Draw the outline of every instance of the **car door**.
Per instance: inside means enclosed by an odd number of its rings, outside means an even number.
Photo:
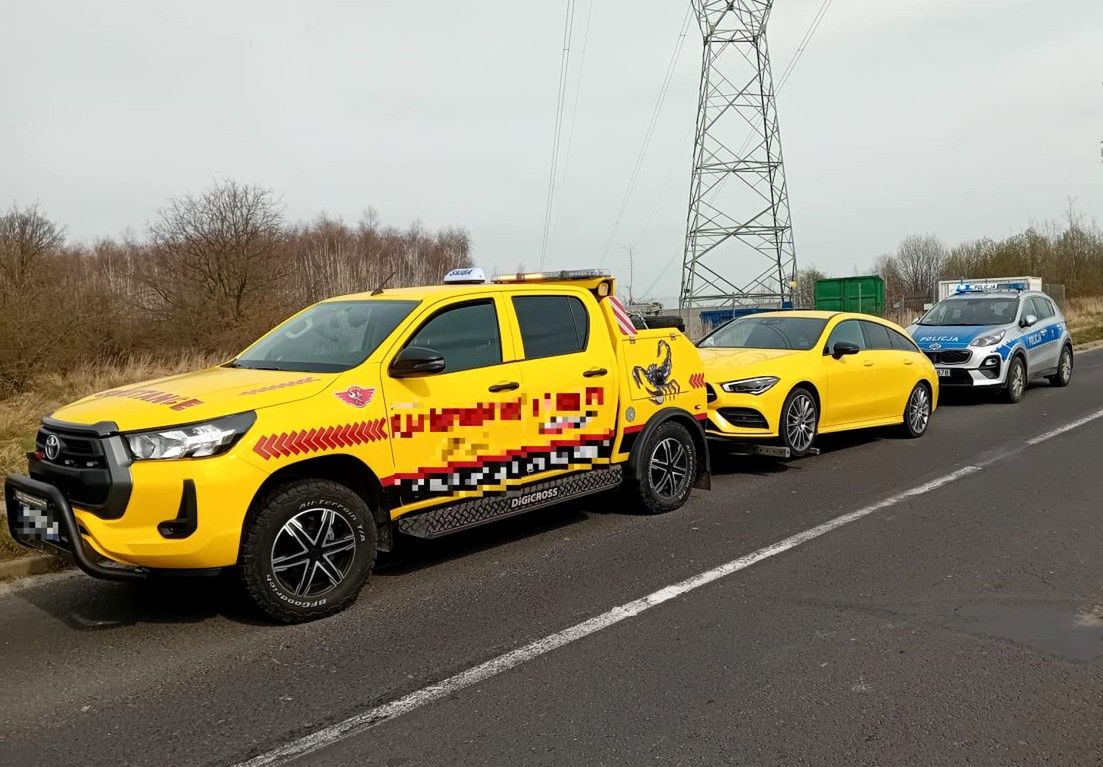
[[[871,369],[873,376],[873,383],[877,391],[876,403],[871,412],[876,412],[876,419],[888,419],[902,417],[907,399],[915,380],[914,360],[904,353],[897,350],[892,341],[890,328],[871,320],[860,320],[868,347],[867,353],[874,363]]]
[[[858,319],[846,319],[837,323],[830,332],[823,354],[823,364],[827,387],[827,395],[821,404],[821,427],[826,430],[844,427],[874,419],[877,395],[874,379],[876,372],[875,361],[868,352],[865,336]],[[834,357],[832,353],[835,343],[845,341],[855,344],[859,350],[857,354]]]
[[[1028,313],[1032,313],[1038,320],[1032,327],[1025,329],[1028,352],[1028,366],[1031,377],[1049,372],[1056,368],[1061,344],[1057,343],[1061,336],[1058,319],[1055,310],[1049,300],[1041,296],[1031,296],[1027,302],[1031,307]]]
[[[518,292],[509,295],[509,301],[516,323],[519,366],[528,385],[527,399],[531,401],[525,412],[528,444],[537,447],[553,445],[583,447],[577,452],[582,464],[598,457],[594,447],[613,435],[617,411],[617,362],[613,346],[594,299],[590,295],[550,289],[546,293]]]
[[[514,478],[508,469],[510,453],[522,447],[524,436],[522,397],[523,382],[513,343],[503,321],[509,310],[500,296],[453,302],[433,307],[389,352],[390,365],[383,376],[395,474],[385,481],[402,505],[473,495],[507,486]],[[410,346],[435,351],[444,357],[443,371],[408,377],[394,376],[393,359]]]

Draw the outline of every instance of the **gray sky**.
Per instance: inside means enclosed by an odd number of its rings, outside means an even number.
[[[472,233],[477,263],[494,270],[537,265],[543,225],[565,2],[359,0],[150,2],[146,0],[1,0],[0,5],[0,204],[38,202],[78,240],[143,230],[166,198],[230,177],[278,190],[292,221],[323,211],[353,221],[370,205],[390,224],[462,225]],[[1103,221],[1103,4],[1097,0],[836,0],[778,100],[799,264],[845,275],[864,268],[909,233],[934,232],[948,242],[1010,233],[1029,223],[1061,218],[1071,196],[1082,214]],[[594,0],[576,112],[566,114],[562,150],[568,160],[547,264],[588,267],[598,260],[616,217],[686,8],[682,1]],[[653,293],[673,297],[679,280],[701,41],[692,25],[648,154],[606,265],[625,276],[625,245],[636,245],[636,292],[644,290],[670,265]],[[776,0],[769,34],[775,73],[781,74],[821,0]],[[578,0],[567,106],[574,103],[588,0]]]

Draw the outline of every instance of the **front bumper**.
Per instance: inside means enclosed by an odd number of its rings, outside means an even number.
[[[968,364],[950,364],[934,362],[940,388],[946,389],[957,388],[989,388],[1000,387],[1005,384],[1008,365],[1006,360],[994,351],[979,350]]]
[[[778,423],[783,397],[779,399],[772,390],[761,395],[743,394],[732,394],[720,391],[715,400],[708,403],[708,416],[705,425],[706,436],[712,439],[730,441],[756,441],[778,437]]]

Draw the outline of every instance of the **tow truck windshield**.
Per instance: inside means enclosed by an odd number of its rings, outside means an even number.
[[[361,364],[412,310],[417,305],[417,301],[371,300],[367,301],[337,301],[318,304],[288,321],[260,339],[226,366],[237,368],[311,372],[342,372]]]
[[[1018,296],[1004,296],[1000,297],[976,297],[947,299],[934,306],[917,324],[926,326],[984,326],[1009,324],[1015,321],[1018,312],[1019,300]]]

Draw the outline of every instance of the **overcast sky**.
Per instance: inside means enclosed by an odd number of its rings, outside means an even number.
[[[139,234],[169,196],[205,188],[216,178],[230,177],[279,191],[291,220],[310,219],[322,211],[353,221],[370,205],[390,224],[460,225],[472,232],[476,262],[492,270],[536,265],[541,242],[566,2],[391,0],[217,0],[163,1],[1,0],[0,46],[0,204],[37,202],[78,241],[130,231]],[[1083,214],[1103,221],[1103,3],[1098,0],[835,0],[778,100],[798,262],[842,275],[863,269],[907,234],[933,232],[952,243],[1062,217],[1070,196]],[[676,0],[577,0],[570,81],[562,150],[566,164],[548,265],[593,266],[608,240],[686,10]],[[636,293],[653,284],[656,296],[676,296],[681,265],[701,43],[694,24],[682,54],[635,190],[605,265],[625,275],[625,246],[636,245]],[[776,73],[781,73],[822,0],[777,0],[768,33]],[[583,28],[592,1],[589,36]]]

